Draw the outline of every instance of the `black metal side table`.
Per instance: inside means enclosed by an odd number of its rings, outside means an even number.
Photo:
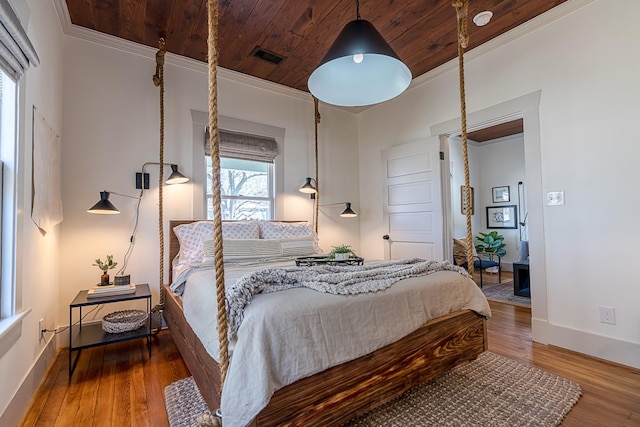
[[[529,265],[529,261],[527,260],[525,261],[513,263],[514,293],[517,296],[530,297],[530,288]]]
[[[82,349],[142,338],[146,338],[147,342],[149,357],[151,357],[151,292],[148,284],[137,284],[135,293],[88,298],[88,290],[81,290],[69,306],[69,376],[71,376],[77,364]],[[82,324],[82,313],[83,307],[127,301],[137,300],[146,299],[147,320],[143,326],[135,330],[121,333],[109,333],[103,330],[100,322],[87,325]],[[73,323],[73,309],[79,309],[79,319],[76,327]],[[72,355],[77,350],[77,354],[74,361]]]

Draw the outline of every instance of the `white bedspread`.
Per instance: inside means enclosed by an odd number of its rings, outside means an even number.
[[[328,294],[304,288],[297,288],[279,292],[256,295],[246,310],[236,341],[231,343],[232,356],[222,394],[221,408],[225,427],[245,426],[266,406],[275,391],[300,379],[372,352],[409,334],[431,319],[462,309],[471,309],[484,316],[490,316],[490,308],[483,294],[473,281],[456,272],[440,271],[427,276],[403,279],[384,291],[349,296]],[[215,273],[212,269],[201,269],[190,275],[182,296],[185,317],[212,357],[219,362],[219,350],[216,324]],[[280,261],[272,263],[225,264],[226,286],[230,286],[242,275],[258,269],[293,265],[292,260]]]

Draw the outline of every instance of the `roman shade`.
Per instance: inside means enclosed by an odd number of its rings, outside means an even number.
[[[219,137],[220,157],[224,157],[273,163],[278,151],[276,140],[274,138],[229,131],[219,130]],[[206,156],[210,156],[209,132],[207,127],[205,131],[205,136],[204,147]]]
[[[31,63],[35,66],[39,64],[39,59],[36,52],[18,18],[7,0],[0,0],[0,67],[9,75],[18,80]]]

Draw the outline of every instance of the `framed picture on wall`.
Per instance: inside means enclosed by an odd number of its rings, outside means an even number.
[[[510,200],[510,187],[508,186],[502,186],[500,187],[493,187],[492,190],[492,199],[493,203],[509,202]]]
[[[517,216],[516,205],[510,205],[508,206],[490,206],[486,207],[487,229],[517,229]]]
[[[466,211],[465,186],[461,185],[460,188],[461,211],[461,215],[466,215]],[[471,215],[474,215],[475,212],[474,207],[474,188],[470,186],[470,202],[471,208],[470,206]]]

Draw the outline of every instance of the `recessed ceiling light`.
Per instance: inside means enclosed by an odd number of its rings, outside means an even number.
[[[473,21],[476,25],[480,27],[485,25],[489,23],[493,15],[494,14],[490,11],[483,11],[474,16]]]

